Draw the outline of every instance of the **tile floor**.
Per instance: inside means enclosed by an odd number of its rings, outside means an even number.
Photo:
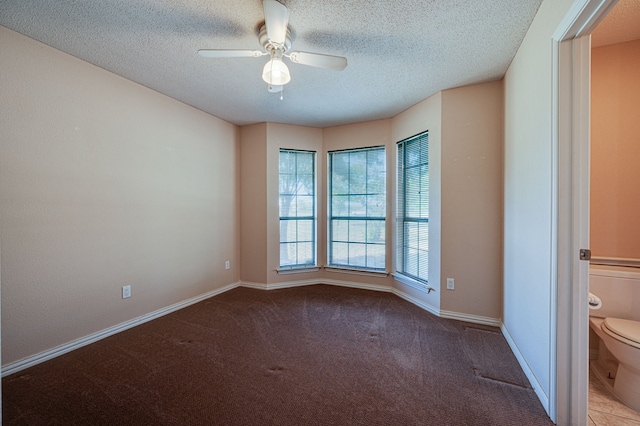
[[[604,386],[598,379],[593,372],[590,372],[589,381],[589,421],[588,426],[640,426],[640,413],[627,407],[616,399]]]

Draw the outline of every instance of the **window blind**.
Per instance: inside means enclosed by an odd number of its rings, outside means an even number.
[[[428,133],[424,132],[416,136],[401,141],[397,144],[398,152],[397,163],[398,183],[398,192],[397,249],[398,259],[396,267],[397,271],[420,282],[427,283],[428,276],[429,226],[429,170],[428,147]]]

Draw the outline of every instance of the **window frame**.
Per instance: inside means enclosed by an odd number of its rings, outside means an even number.
[[[328,173],[327,214],[327,267],[331,269],[340,269],[358,271],[369,273],[386,273],[387,255],[386,227],[387,211],[387,157],[386,146],[377,146],[327,151]],[[366,191],[362,194],[353,193],[349,192],[345,194],[334,194],[334,155],[358,153],[372,151],[381,151],[384,162],[382,175],[384,180],[381,184],[382,192],[371,194]],[[334,215],[334,195],[351,197],[361,196],[365,197],[382,195],[382,215]],[[334,243],[347,244],[348,250],[352,244],[363,244],[365,248],[364,265],[351,263],[337,262],[334,255]],[[349,224],[353,221],[365,221],[364,242],[352,241],[348,236],[346,240],[338,240],[334,238],[334,230],[337,221],[346,221],[350,233]],[[382,230],[377,233],[383,236],[380,242],[369,242],[368,231],[369,222],[377,222],[382,224]],[[369,259],[375,260],[375,254],[369,257],[369,246],[382,246],[382,265],[378,267],[374,266],[367,266]],[[368,189],[369,183],[367,177],[369,166],[367,161],[365,173],[365,185]],[[351,185],[351,177],[349,177],[349,185]]]
[[[429,132],[425,131],[418,134],[402,140],[396,143],[397,149],[397,182],[396,247],[396,273],[424,285],[428,285],[429,223],[429,198],[430,194],[429,185],[430,178],[429,159]],[[427,196],[426,201],[426,216],[413,216],[409,215],[407,207],[408,198],[415,199],[407,196],[407,175],[407,168],[426,167]],[[407,145],[414,143],[425,144],[419,147],[419,159],[418,163],[407,166]],[[422,212],[424,201],[422,197],[423,187],[423,175],[421,171],[418,177],[419,193],[418,206],[410,207],[409,211],[418,209]],[[409,249],[416,250],[416,265],[409,266]],[[415,238],[409,237],[407,225],[412,224],[417,226]],[[421,273],[421,259],[420,252],[425,252],[426,259],[425,274]],[[422,148],[426,151],[426,164],[422,159]],[[420,234],[426,230],[426,242],[421,239]],[[408,269],[414,269],[417,273],[406,272]],[[426,251],[422,248],[426,243]]]
[[[278,199],[279,221],[279,265],[278,272],[284,272],[299,269],[317,268],[318,263],[317,250],[318,241],[317,238],[317,195],[317,151],[284,148],[280,148],[278,159],[278,174],[279,194]],[[297,192],[289,194],[283,194],[282,189],[281,156],[283,152],[293,154],[311,154],[312,164],[312,192],[311,196],[312,200],[311,215],[294,215],[282,216],[282,195],[298,196]],[[300,240],[297,234],[295,240],[282,241],[282,229],[283,221],[302,221],[300,220],[312,221],[311,240]],[[296,263],[286,264],[282,265],[282,256],[283,244],[298,243],[311,243],[312,262],[297,262],[299,252],[296,246]],[[299,180],[297,165],[296,164],[296,182]]]

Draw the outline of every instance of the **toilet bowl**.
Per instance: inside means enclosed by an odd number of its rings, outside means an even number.
[[[600,357],[594,370],[599,378],[608,385],[619,400],[631,408],[640,412],[640,321],[635,321],[616,318],[598,318],[592,317],[589,324],[601,340],[601,342],[612,356],[614,360],[609,359],[604,355]],[[607,382],[613,380],[613,385]]]

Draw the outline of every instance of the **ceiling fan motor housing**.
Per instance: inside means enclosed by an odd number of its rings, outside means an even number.
[[[288,51],[291,47],[291,32],[287,27],[285,41],[281,44],[272,42],[267,36],[266,25],[264,24],[260,27],[259,34],[259,42],[263,47],[266,51],[270,53],[275,50],[281,50],[283,54]]]

